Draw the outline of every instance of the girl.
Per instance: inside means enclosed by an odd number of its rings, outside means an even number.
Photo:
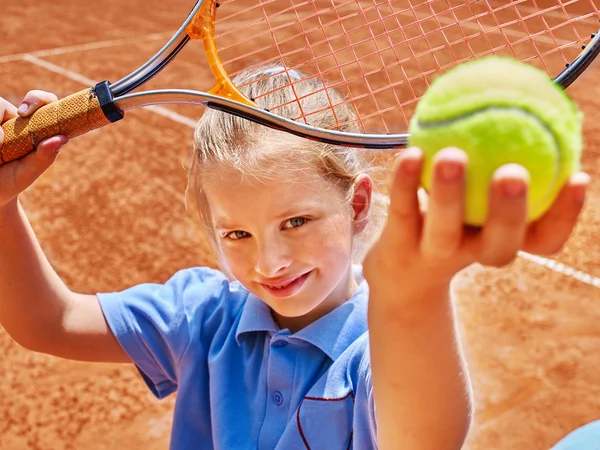
[[[440,152],[435,161],[435,176],[426,214],[421,212],[417,194],[423,154],[415,147],[400,153],[391,185],[390,215],[382,232],[369,231],[374,186],[359,150],[305,141],[222,113],[207,111],[197,125],[193,160],[189,170],[188,204],[197,212],[222,271],[205,268],[182,269],[164,284],[142,284],[121,292],[86,295],[71,292],[52,269],[40,248],[17,198],[53,161],[66,138],[59,136],[43,141],[34,153],[0,168],[0,322],[15,340],[31,350],[78,360],[134,363],[152,392],[160,399],[178,390],[171,442],[172,449],[282,449],[329,448],[437,450],[462,448],[471,418],[471,392],[456,333],[449,285],[456,272],[476,261],[497,267],[511,263],[519,249],[546,254],[559,250],[571,232],[584,200],[587,175],[575,173],[549,212],[535,224],[525,225],[528,174],[518,165],[499,168],[490,187],[491,209],[487,223],[479,232],[462,226],[465,153],[451,147]],[[243,72],[234,82],[264,107],[289,101],[287,116],[297,116],[299,106],[290,90],[275,90],[287,77],[282,67],[268,66]],[[321,111],[335,92],[324,93],[315,79],[295,86],[303,111]],[[23,117],[56,97],[43,91],[29,92],[17,111]],[[361,242],[370,248],[362,268],[351,264]],[[5,120],[18,114],[15,106],[2,102],[0,116]],[[326,113],[317,116],[321,126],[334,126],[334,117]],[[352,111],[341,107],[335,113],[352,121]]]

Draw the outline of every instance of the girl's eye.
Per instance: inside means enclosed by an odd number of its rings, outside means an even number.
[[[308,221],[306,218],[302,217],[294,217],[285,222],[284,229],[294,228],[297,228],[303,225]]]
[[[250,234],[244,231],[238,230],[227,233],[224,237],[227,239],[236,240],[244,239],[250,236]]]

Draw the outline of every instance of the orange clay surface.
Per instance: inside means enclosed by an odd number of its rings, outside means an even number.
[[[466,450],[544,450],[579,425],[600,418],[600,147],[600,84],[578,82],[568,90],[585,114],[585,152],[582,165],[592,176],[589,199],[578,227],[565,249],[556,258],[558,271],[521,257],[509,269],[495,270],[472,267],[460,275],[454,284],[463,340],[474,387],[476,410]],[[72,290],[88,293],[117,290],[145,281],[164,282],[176,270],[194,265],[214,265],[214,261],[182,204],[187,175],[181,166],[191,145],[192,124],[202,112],[198,107],[182,106],[164,108],[179,115],[172,119],[148,109],[128,112],[126,120],[78,138],[63,149],[56,164],[23,196],[23,204],[49,260]],[[160,402],[153,398],[132,366],[78,363],[29,352],[15,344],[0,328],[0,450],[43,449],[118,449],[140,450],[167,449],[175,396]],[[29,89],[53,90],[60,98],[86,87],[88,81],[116,80],[153,54],[178,26],[194,2],[96,0],[92,3],[67,0],[48,2],[26,0],[4,4],[0,16],[0,96],[17,103]],[[149,86],[211,89],[211,78],[197,47],[184,53]],[[586,82],[600,77],[598,66],[585,75]]]

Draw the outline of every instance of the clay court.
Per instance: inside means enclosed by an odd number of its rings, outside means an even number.
[[[567,91],[585,113],[583,167],[592,177],[588,201],[576,231],[562,252],[550,260],[523,254],[510,268],[493,270],[475,266],[461,273],[454,285],[462,335],[475,393],[476,412],[466,450],[546,450],[570,430],[600,417],[600,135],[600,66],[595,66]],[[178,269],[196,265],[216,265],[198,228],[185,209],[183,199],[187,179],[183,164],[192,143],[193,125],[202,112],[200,107],[178,105],[140,109],[128,112],[125,120],[78,138],[62,150],[57,162],[21,199],[49,260],[72,290],[87,293],[120,290],[137,283],[166,281]],[[51,449],[108,449],[155,450],[168,448],[174,396],[160,403],[149,393],[133,366],[73,362],[24,351],[0,329],[0,450]],[[47,2],[24,0],[3,5],[0,20],[3,41],[0,50],[0,96],[17,104],[29,89],[44,89],[63,97],[106,79],[116,81],[155,53],[179,26],[194,2],[147,0],[143,2],[107,0],[86,3],[74,0]],[[202,91],[213,87],[198,46],[188,48],[148,86],[154,88],[178,87]]]

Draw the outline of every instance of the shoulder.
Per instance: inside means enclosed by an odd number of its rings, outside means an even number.
[[[186,357],[197,367],[202,367],[206,362],[208,352],[216,336],[228,336],[245,304],[248,293],[239,283],[230,281],[223,273],[210,268],[198,267],[178,271],[163,283],[148,283],[137,285],[119,292],[97,294],[106,320],[119,343],[137,366],[152,391],[161,398],[175,391],[179,383],[182,360]]]
[[[196,267],[178,271],[165,283],[154,287],[157,297],[167,300],[182,300],[185,305],[192,307],[202,304],[218,309],[223,308],[230,308],[237,309],[243,304],[248,294],[247,290],[238,282],[229,280],[221,271],[206,267]]]
[[[122,334],[120,328],[136,334],[150,334],[153,330],[164,335],[176,335],[180,339],[187,339],[199,334],[207,338],[223,327],[230,327],[242,310],[249,292],[237,282],[230,281],[221,271],[205,267],[194,267],[176,272],[165,283],[143,283],[118,292],[97,294],[106,317],[116,335]]]
[[[182,309],[186,312],[189,321],[201,320],[204,328],[210,329],[231,326],[233,321],[238,317],[245,304],[249,293],[239,282],[230,280],[220,271],[205,267],[195,267],[177,272],[166,284],[172,286],[172,294],[180,297]]]
[[[164,283],[147,283],[132,287],[132,289],[140,288],[156,294],[168,295],[169,294],[188,294],[197,295],[202,292],[202,297],[225,295],[230,285],[236,283],[231,283],[221,271],[207,267],[193,267],[180,270],[176,272]]]
[[[144,305],[155,307],[166,306],[182,306],[187,309],[193,309],[201,305],[212,306],[213,308],[224,307],[239,307],[249,293],[238,283],[230,281],[222,272],[208,267],[195,267],[178,271],[163,283],[143,283],[118,292],[97,294],[109,301],[122,301],[138,303],[140,307]]]

